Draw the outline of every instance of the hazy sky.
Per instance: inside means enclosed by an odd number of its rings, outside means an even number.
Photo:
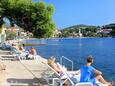
[[[97,25],[103,25],[111,23],[115,23],[115,0],[41,0],[47,3],[45,4],[53,4],[55,8],[55,11],[53,15],[53,20],[56,24],[57,28],[63,28],[74,25],[79,24]],[[36,1],[38,0],[33,0]]]

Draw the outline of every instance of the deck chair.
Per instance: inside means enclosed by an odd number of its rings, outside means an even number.
[[[1,48],[4,50],[10,50],[11,46],[11,45],[7,43],[3,43],[2,45],[1,43]]]
[[[73,79],[73,77],[70,77],[68,73],[66,74],[68,78],[68,79],[70,82],[72,86],[109,86],[107,84],[103,84],[98,81],[97,80],[95,85],[94,85],[90,82],[83,82],[77,81],[76,83],[74,79],[76,78]],[[77,78],[76,80],[78,80]]]
[[[93,84],[89,82],[83,82],[81,83],[82,82],[78,81],[76,77],[72,76],[72,78],[67,72],[68,81],[69,79],[70,85],[68,86],[93,86]]]
[[[17,57],[17,58],[21,60],[25,60],[26,58],[25,52],[22,52],[22,53],[17,50],[16,48],[12,47],[11,49],[11,53]]]
[[[78,83],[74,86],[93,86],[93,84],[89,82],[86,82],[82,83]]]
[[[11,50],[11,54],[13,54],[17,59],[21,60],[25,60],[26,58],[24,53],[22,51],[22,53],[17,50],[16,48],[12,47]]]
[[[16,49],[12,47],[11,47],[9,52],[7,53],[9,54],[4,54],[4,53],[0,55],[0,57],[3,57],[0,59],[5,60],[15,60],[13,59],[18,60],[19,60],[19,56],[20,56]]]
[[[18,50],[16,48],[12,47],[11,50],[11,54],[16,55],[14,56],[19,57],[20,56],[20,52],[18,52]]]
[[[51,67],[46,63],[44,63],[47,67],[47,68],[43,74],[42,74],[44,79],[47,80],[48,86],[50,86],[50,80],[52,80],[53,86],[64,86],[62,85],[68,80],[66,75],[65,77],[62,76],[58,73]],[[58,84],[59,85],[57,85],[57,84]]]

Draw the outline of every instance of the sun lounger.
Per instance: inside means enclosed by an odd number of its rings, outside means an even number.
[[[12,47],[11,49],[11,53],[17,57],[17,58],[21,60],[25,60],[26,58],[25,52],[22,52],[22,53],[17,50],[16,48]]]
[[[93,86],[93,84],[89,82],[86,82],[82,83],[78,83],[74,86]]]
[[[77,79],[74,79],[77,77],[71,76],[67,73],[65,74],[67,75],[69,82],[70,80],[71,85],[74,86],[109,86],[107,84],[103,84],[98,81],[97,80],[95,85],[91,84],[93,83],[87,82],[81,82]],[[75,81],[76,80],[78,81]]]
[[[46,63],[44,63],[47,67],[47,68],[43,74],[43,77],[46,81],[47,79],[48,86],[50,86],[50,80],[52,80],[53,86],[57,86],[55,85],[58,81],[59,86],[63,86],[64,83],[68,80],[65,74],[65,76],[64,76],[58,73],[51,67]]]
[[[1,48],[4,50],[10,50],[11,46],[11,45],[7,43],[3,43],[2,45],[1,43]]]
[[[11,55],[15,57],[20,60],[22,60],[26,59],[25,55],[22,51],[22,53],[17,50],[16,48],[12,47],[11,48],[11,52],[10,53],[12,54],[7,56],[11,56]]]

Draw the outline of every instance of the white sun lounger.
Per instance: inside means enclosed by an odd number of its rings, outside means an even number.
[[[48,86],[50,86],[50,80],[52,80],[52,82],[53,86],[57,86],[58,86],[58,85],[55,84],[58,82],[59,86],[62,86],[63,86],[64,83],[68,80],[66,75],[62,76],[58,73],[51,67],[46,63],[43,63],[47,66],[47,70],[45,70],[44,74],[43,72],[43,77],[46,81],[47,79]]]
[[[96,85],[94,85],[90,82],[79,82],[79,81],[75,83],[74,84],[75,80],[73,80],[71,76],[70,77],[68,73],[66,73],[67,76],[72,86],[109,86],[107,84],[103,84],[98,81],[97,80]],[[76,80],[77,80],[77,79],[76,78]]]
[[[74,86],[93,86],[93,84],[89,82],[86,82],[82,83],[78,83]]]

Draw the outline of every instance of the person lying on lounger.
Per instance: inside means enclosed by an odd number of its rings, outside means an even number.
[[[52,56],[53,57],[48,58],[48,62],[47,60],[48,65],[54,69],[60,76],[64,76],[65,69],[66,70],[68,70],[64,68],[60,65],[55,62],[56,59]],[[68,82],[67,81],[62,85],[67,86],[68,86]],[[64,77],[64,79],[65,79],[65,78]]]
[[[103,84],[108,84],[108,86],[112,86],[113,85],[109,82],[105,81],[103,77],[102,76],[102,72],[98,70],[91,66],[91,65],[93,62],[93,58],[90,54],[90,56],[88,56],[86,61],[88,62],[83,66],[80,68],[79,72],[75,73],[77,74],[81,73],[80,82],[90,82],[94,84],[96,84],[96,81],[98,81],[102,83]]]
[[[49,66],[51,66],[56,72],[60,74],[63,73],[63,72],[59,66],[59,64],[58,66],[55,62],[56,59],[52,56],[53,57],[48,58],[48,62],[47,62]]]

